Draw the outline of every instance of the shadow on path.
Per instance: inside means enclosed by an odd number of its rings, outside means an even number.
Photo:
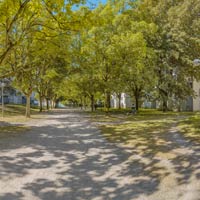
[[[24,134],[20,134],[18,137],[1,139],[0,142],[0,200],[24,200],[28,199],[33,200],[107,200],[111,199],[116,200],[149,199],[170,199],[170,192],[175,186],[170,182],[162,191],[162,183],[165,178],[171,176],[173,172],[177,177],[175,178],[177,187],[190,183],[193,176],[199,181],[200,175],[199,171],[200,167],[198,163],[199,159],[199,147],[192,146],[193,150],[188,151],[184,154],[178,153],[176,156],[169,160],[162,159],[154,154],[145,154],[145,148],[143,154],[138,154],[137,148],[126,148],[107,141],[102,136],[98,130],[89,123],[82,113],[61,110],[49,115],[49,117],[44,122],[40,121],[28,131]],[[172,199],[182,199],[183,190],[175,194]],[[170,150],[178,149],[176,144],[171,143]],[[190,144],[182,143],[188,147]],[[170,165],[165,163],[170,161]],[[166,194],[162,194],[164,190]],[[164,197],[160,197],[161,193]],[[192,197],[190,200],[196,199]],[[183,166],[187,163],[186,167]]]

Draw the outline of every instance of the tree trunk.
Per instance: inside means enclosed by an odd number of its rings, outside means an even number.
[[[105,103],[106,111],[108,112],[111,106],[110,103],[110,92],[106,92],[106,96]]]
[[[139,109],[139,95],[135,95],[135,103],[136,111],[140,110]]]
[[[116,96],[118,96],[118,102],[119,100],[118,104],[118,108],[121,109],[121,93],[120,93]]]
[[[26,96],[26,112],[25,116],[28,118],[30,118],[31,113],[30,100],[30,96],[32,95],[29,94],[27,95]]]
[[[83,98],[81,96],[80,101],[80,105],[82,111],[83,109]]]
[[[168,109],[167,104],[167,99],[163,98],[163,103],[162,108],[163,112],[167,112]]]
[[[49,109],[49,100],[50,99],[46,98],[46,107],[48,111]]]
[[[41,112],[43,111],[42,98],[41,94],[39,97],[40,108],[39,109],[40,113]]]
[[[90,96],[91,104],[91,110],[93,113],[94,109],[94,95],[92,95]]]
[[[57,95],[54,95],[53,102],[54,100],[54,106],[52,107],[56,108],[57,107],[57,103],[58,99],[57,101]]]
[[[58,108],[59,106],[59,100],[56,100],[55,103],[55,108]]]
[[[167,112],[168,111],[168,107],[167,103],[168,99],[167,93],[164,93],[161,95],[162,99],[162,110],[163,112]]]
[[[167,103],[168,99],[168,92],[161,88],[159,88],[159,92],[161,96],[162,102],[162,111],[164,112],[168,111],[168,107]]]
[[[137,88],[132,92],[134,93],[135,101],[135,106],[137,112],[139,109],[139,102],[141,94],[142,89],[141,88]]]
[[[86,96],[84,96],[83,105],[84,103],[84,107],[85,111],[87,107],[86,103],[87,105],[86,100]]]

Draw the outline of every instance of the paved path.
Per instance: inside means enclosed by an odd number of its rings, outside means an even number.
[[[159,152],[154,152],[148,153],[148,149],[144,149],[142,153],[135,148],[123,147],[105,140],[97,129],[91,124],[83,113],[73,112],[70,110],[61,110],[49,115],[48,119],[35,121],[28,125],[32,125],[32,129],[16,136],[6,137],[0,139],[0,200],[200,200],[200,146],[186,141],[173,127],[167,136],[164,146],[162,145]]]

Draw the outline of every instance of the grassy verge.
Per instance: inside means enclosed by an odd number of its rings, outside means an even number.
[[[25,111],[26,109],[25,105],[9,104],[5,104],[4,107],[4,116],[7,117],[12,116],[25,115]],[[35,107],[31,107],[31,113],[34,114],[38,113],[38,108],[34,106]],[[0,108],[1,109],[2,109],[1,105]]]
[[[25,113],[26,109],[25,105],[8,104],[4,105],[4,116],[2,119],[1,114],[2,109],[0,104],[0,121],[9,122],[23,122],[28,120],[29,119],[25,118]],[[36,117],[39,113],[38,108],[36,107],[32,107],[31,110],[31,116],[32,118]]]
[[[190,117],[183,120],[179,123],[179,129],[181,133],[183,133],[186,138],[189,139],[193,141],[200,142],[200,114],[196,113],[195,115],[191,116]]]
[[[135,146],[139,148],[139,149],[143,149],[147,151],[156,151],[159,146],[163,144],[165,135],[169,128],[171,123],[173,123],[174,122],[170,120],[164,121],[166,120],[156,120],[154,121],[148,122],[144,121],[140,122],[140,121],[125,123],[126,124],[108,125],[104,125],[100,126],[102,133],[107,139],[108,141],[116,143],[120,143],[126,146],[130,147]]]
[[[118,109],[113,109],[108,113],[106,113],[101,110],[91,113],[92,119],[93,121],[105,123],[108,122],[128,122],[139,121],[137,122],[143,121],[147,121],[165,119],[165,120],[170,119],[176,119],[180,117],[189,116],[191,116],[195,113],[189,112],[179,112],[181,113],[175,112],[167,112],[165,113],[161,111],[150,109],[142,109],[136,114],[129,114],[130,110],[126,109],[116,110]]]
[[[129,114],[127,116],[127,112],[110,112],[109,115],[106,115],[101,112],[93,113],[91,119],[99,124],[99,128],[101,129],[102,133],[107,140],[111,142],[118,143],[131,147],[136,147],[146,153],[155,153],[160,151],[166,145],[167,141],[166,137],[173,124],[177,122],[182,121],[185,125],[185,119],[190,118],[196,123],[196,132],[200,126],[197,121],[199,120],[196,118],[193,119],[195,113],[185,112],[180,113],[176,112],[168,112],[164,113],[160,111],[154,110],[141,110],[137,115]]]
[[[15,137],[21,135],[19,134],[23,134],[27,131],[31,129],[30,128],[25,126],[12,125],[12,126],[6,124],[6,126],[4,123],[4,125],[0,127],[0,139],[2,138],[11,137]]]
[[[0,108],[0,139],[3,138],[19,136],[21,134],[23,134],[27,132],[30,128],[26,126],[20,125],[20,123],[22,123],[26,122],[30,120],[25,117],[25,112],[26,108],[25,105],[6,104],[4,107],[4,116],[2,119],[1,112],[1,105]],[[37,107],[32,107],[31,110],[31,118],[37,118],[42,116],[40,115]]]

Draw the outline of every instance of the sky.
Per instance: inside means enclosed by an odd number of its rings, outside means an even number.
[[[88,2],[98,4],[99,2],[104,3],[106,3],[107,0],[87,0]]]
[[[106,3],[107,0],[87,0],[88,4],[87,2],[88,5],[95,4],[93,5],[98,5],[98,3]]]
[[[86,5],[92,8],[96,8],[94,7],[98,6],[99,3],[103,3],[104,4],[108,1],[106,0],[86,0]],[[74,10],[78,9],[76,8],[78,7],[74,6]]]

